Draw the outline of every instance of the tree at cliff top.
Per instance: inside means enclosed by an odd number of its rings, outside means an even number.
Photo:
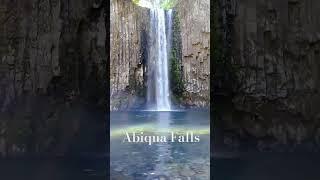
[[[161,8],[166,9],[166,10],[174,8],[177,3],[177,0],[164,0],[163,2],[162,0],[161,7]]]
[[[157,1],[153,0],[132,0],[133,3],[139,6],[150,8],[154,7],[155,6],[162,8],[166,10],[174,8],[177,3],[177,0],[161,0]]]

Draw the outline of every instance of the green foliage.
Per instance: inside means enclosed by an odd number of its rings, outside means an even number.
[[[138,5],[140,1],[141,0],[132,0],[134,4]]]
[[[174,7],[177,3],[177,0],[164,0],[161,4],[161,8],[162,8],[166,10],[174,8]]]
[[[177,0],[164,0],[160,1],[160,7],[166,10],[172,9],[176,6],[177,2]],[[140,0],[132,0],[133,3],[139,6],[140,4],[141,6],[140,2],[141,4]]]

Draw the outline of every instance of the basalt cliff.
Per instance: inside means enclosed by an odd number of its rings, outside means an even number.
[[[216,2],[214,17],[215,22],[214,41],[215,45],[213,82],[214,106],[216,114],[215,122],[218,127],[216,133],[221,135],[219,142],[235,149],[245,149],[249,147],[263,151],[293,151],[297,150],[318,151],[320,147],[320,66],[319,62],[320,54],[320,27],[319,14],[320,2],[316,0],[263,0],[259,1],[251,0],[247,1],[225,0],[220,0]]]
[[[173,25],[172,29],[173,35],[171,55],[169,53],[169,66],[170,86],[172,101],[175,106],[181,108],[209,108],[210,100],[209,92],[210,88],[210,18],[209,0],[185,0],[181,1],[177,1],[177,5],[173,9]],[[110,104],[110,110],[125,110],[133,108],[142,107],[146,100],[146,94],[148,62],[150,43],[150,9],[143,7],[136,6],[132,1],[120,0],[113,0],[111,4],[111,15],[110,19],[111,23],[110,34],[111,43],[110,78],[110,91],[111,95]]]
[[[0,31],[0,156],[4,157],[24,155],[64,155],[70,152],[104,152],[106,139],[105,132],[106,91],[108,82],[107,78],[106,25],[106,1],[92,0],[85,1],[69,0],[65,1],[59,0],[46,0],[42,1],[32,0],[20,1],[2,0],[0,6],[0,20],[1,24]]]

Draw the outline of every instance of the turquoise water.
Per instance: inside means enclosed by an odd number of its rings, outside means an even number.
[[[167,179],[185,179],[208,180],[210,177],[210,135],[209,112],[194,112],[186,111],[164,112],[136,111],[138,112],[117,112],[111,113],[110,124],[111,131],[110,134],[110,170],[111,176],[115,179],[129,179],[140,180],[156,179],[160,177]],[[166,142],[155,142],[150,145],[147,143],[134,143],[122,140],[126,137],[126,132],[130,134],[134,132],[138,133],[143,132],[145,136],[167,136]],[[180,135],[185,137],[184,141],[189,138],[189,142],[184,142],[177,140],[171,141],[172,136],[172,132],[180,137]],[[199,136],[200,142],[191,142],[191,132],[195,136]]]

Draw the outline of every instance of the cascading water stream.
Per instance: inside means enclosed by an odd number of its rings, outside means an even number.
[[[171,31],[171,10],[167,11],[167,12],[163,9],[162,9],[155,3],[154,7],[150,9],[150,23],[151,27],[150,34],[150,51],[148,72],[148,88],[147,95],[148,105],[152,104],[155,106],[155,110],[160,111],[170,111],[171,107],[170,98],[169,84],[168,65],[168,56],[170,47]],[[167,24],[169,34],[167,36],[166,29],[166,16],[169,20]]]

